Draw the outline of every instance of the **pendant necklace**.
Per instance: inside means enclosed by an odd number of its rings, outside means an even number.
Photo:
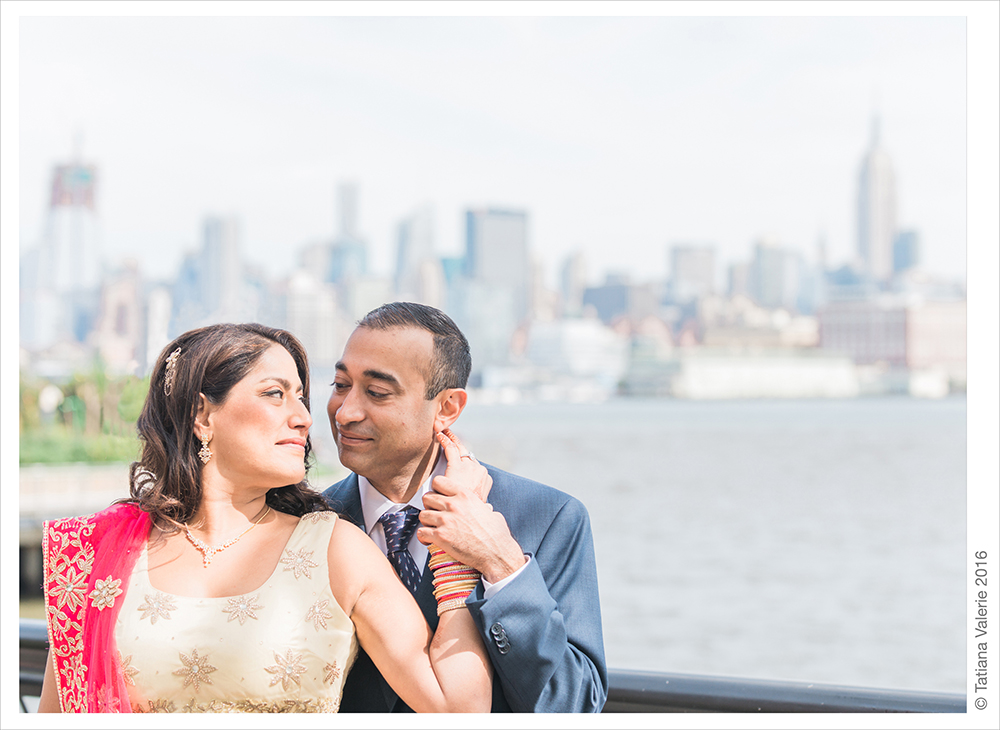
[[[209,545],[192,534],[188,526],[184,524],[186,535],[189,540],[203,555],[204,567],[208,568],[214,555],[233,545],[263,520],[270,510],[270,506],[268,506],[260,517],[245,530],[237,536],[219,545],[215,546]]]

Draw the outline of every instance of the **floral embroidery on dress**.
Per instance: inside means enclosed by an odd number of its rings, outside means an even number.
[[[318,698],[269,700],[245,699],[230,701],[214,699],[207,702],[198,703],[192,698],[181,708],[180,712],[195,713],[329,713],[338,711],[340,702],[339,698],[335,700],[330,698]],[[149,701],[148,712],[176,712],[174,704],[163,700]],[[133,705],[133,712],[143,712],[141,705]]]
[[[91,592],[90,597],[92,601],[92,605],[99,611],[114,606],[115,598],[123,593],[120,587],[121,579],[113,579],[110,575],[104,580],[98,579],[95,584],[95,589]]]
[[[120,703],[118,698],[114,693],[111,687],[104,685],[98,690],[98,704],[99,712],[104,713],[120,713]]]
[[[91,518],[67,518],[47,523],[43,538],[44,569],[51,648],[58,678],[57,687],[61,709],[65,712],[84,712],[87,708],[86,666],[82,660],[83,615],[87,599],[86,587],[94,561],[94,548],[88,541],[96,525]]]
[[[71,611],[84,606],[86,598],[86,585],[88,574],[78,572],[72,566],[68,566],[65,573],[54,575],[55,585],[49,592],[56,597],[56,607],[61,610],[67,605]]]
[[[118,662],[118,667],[122,674],[124,680],[127,685],[136,686],[133,677],[140,671],[135,667],[131,666],[132,654],[124,657],[119,650],[117,654]]]
[[[331,619],[334,615],[328,611],[329,598],[318,601],[309,608],[305,617],[306,622],[313,621],[315,630],[319,631],[320,627],[326,630],[327,626],[326,619]]]
[[[171,618],[169,612],[178,609],[170,596],[161,592],[157,591],[155,596],[145,595],[143,604],[137,608],[143,613],[139,620],[149,618],[151,624],[155,624],[158,619],[162,618],[168,620]]]
[[[310,559],[314,551],[310,551],[303,548],[298,551],[298,553],[293,553],[291,550],[285,549],[286,557],[279,561],[286,566],[285,571],[291,570],[297,580],[304,574],[306,578],[311,579],[311,574],[309,569],[313,567],[318,567],[319,564]]]
[[[172,701],[164,699],[149,701],[148,710],[149,713],[173,713],[175,710],[175,706]]]
[[[324,680],[324,684],[331,683],[341,676],[341,669],[339,668],[336,659],[331,663],[327,663],[324,668],[325,675]]]
[[[179,656],[185,667],[174,671],[173,674],[184,677],[183,688],[193,684],[196,692],[200,690],[200,683],[214,684],[208,674],[218,669],[207,662],[207,656],[199,658],[197,649],[193,649],[190,657],[179,651]]]
[[[301,686],[299,677],[306,671],[306,667],[301,664],[302,654],[293,654],[290,648],[283,659],[276,651],[274,655],[276,664],[265,668],[266,671],[275,675],[268,686],[274,686],[280,682],[283,690],[288,690],[292,683]]]
[[[247,618],[259,619],[254,611],[265,607],[257,603],[258,596],[241,596],[229,598],[227,607],[223,609],[223,612],[229,613],[228,621],[235,619],[239,620],[240,625],[244,624]]]
[[[333,513],[329,511],[319,511],[305,514],[300,518],[303,520],[315,523],[322,521],[329,521]]]

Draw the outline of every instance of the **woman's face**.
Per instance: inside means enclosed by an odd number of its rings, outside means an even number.
[[[220,476],[236,486],[260,487],[267,489],[294,484],[303,480],[305,475],[305,443],[312,420],[303,400],[303,390],[294,360],[287,350],[276,344],[265,351],[251,371],[231,389],[224,402],[219,405],[206,404],[206,419],[199,418],[199,423],[207,423],[207,432],[211,435],[210,449],[214,455],[204,469],[217,471]]]

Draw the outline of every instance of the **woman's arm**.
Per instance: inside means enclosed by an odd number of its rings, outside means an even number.
[[[385,557],[368,536],[352,524],[339,519],[332,535],[328,555],[334,596],[354,622],[360,643],[391,687],[404,702],[417,712],[490,712],[492,690],[492,668],[469,610],[463,608],[447,611],[442,615],[436,632],[432,634],[415,600],[399,580]]]
[[[37,713],[61,713],[61,707],[59,701],[54,667],[54,663],[49,653],[47,653],[46,660],[46,668],[43,680],[41,693]]]

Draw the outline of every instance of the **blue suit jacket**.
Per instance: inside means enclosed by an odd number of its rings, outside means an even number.
[[[488,601],[484,599],[482,583],[466,602],[485,642],[494,670],[492,712],[600,712],[607,697],[608,683],[604,652],[594,549],[588,513],[582,503],[565,493],[484,464],[493,480],[488,500],[505,518],[513,536],[531,560],[525,570]],[[346,679],[340,712],[409,712],[362,649]],[[333,509],[364,529],[357,475],[353,474],[323,492]],[[425,565],[416,599],[432,630],[438,621],[430,574]]]

